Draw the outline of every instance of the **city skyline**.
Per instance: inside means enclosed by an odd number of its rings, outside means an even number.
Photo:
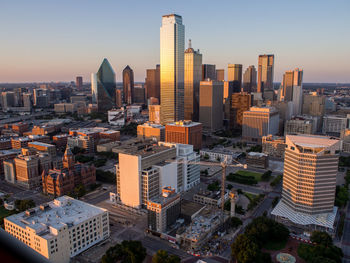
[[[122,71],[128,64],[135,71],[135,82],[144,81],[147,70],[160,62],[159,51],[159,28],[161,24],[161,16],[170,13],[182,15],[186,27],[185,44],[190,38],[203,55],[203,64],[215,64],[217,68],[227,68],[228,64],[242,64],[244,69],[253,64],[257,68],[258,56],[262,54],[275,54],[275,71],[274,82],[281,82],[283,73],[290,68],[302,67],[305,73],[304,82],[350,82],[350,52],[346,45],[350,39],[349,35],[345,33],[350,20],[345,11],[350,7],[348,1],[339,1],[335,4],[325,1],[316,1],[285,3],[270,1],[266,4],[254,0],[253,4],[225,1],[218,5],[208,2],[201,3],[202,8],[198,8],[198,3],[179,1],[170,8],[168,4],[156,0],[152,4],[136,1],[139,8],[132,13],[133,18],[124,23],[119,22],[130,16],[130,12],[125,12],[129,6],[107,1],[103,6],[96,2],[77,1],[73,2],[61,1],[59,5],[42,1],[35,4],[21,1],[2,4],[0,20],[6,26],[3,28],[2,57],[0,64],[0,82],[16,83],[21,82],[73,81],[77,75],[83,76],[84,82],[88,82],[90,74],[94,72],[103,58],[107,57],[116,73],[117,82],[122,82]],[[262,12],[268,12],[273,15],[259,19]],[[237,11],[235,17],[229,18],[233,7]],[[216,41],[222,38],[224,32],[227,36],[225,41]],[[233,34],[226,34],[229,27]],[[91,20],[92,11],[96,18]],[[213,19],[208,22],[209,14]],[[313,13],[308,12],[312,7]],[[211,32],[209,39],[207,32]]]

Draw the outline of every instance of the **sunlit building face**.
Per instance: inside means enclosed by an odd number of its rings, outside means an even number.
[[[160,73],[161,95],[161,118],[162,124],[184,119],[184,33],[185,29],[182,23],[182,17],[174,14],[170,15],[166,15],[162,17],[162,25],[160,29]]]

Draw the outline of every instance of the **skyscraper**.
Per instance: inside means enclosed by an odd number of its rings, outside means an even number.
[[[184,61],[185,59],[184,85],[184,119],[189,120],[198,121],[199,117],[199,87],[202,76],[202,56],[199,52],[194,50],[191,46],[191,40],[189,40],[189,47],[185,50]]]
[[[116,89],[115,74],[112,67],[106,58],[105,58],[102,63],[97,73],[96,74],[92,73],[91,78],[92,102],[97,104],[98,112],[105,112],[111,109],[115,106],[116,94],[115,96]]]
[[[228,64],[228,81],[233,81],[233,92],[239,92],[241,91],[242,81],[242,65],[240,64]]]
[[[292,101],[293,103],[293,114],[295,115],[299,115],[301,114],[302,102],[302,86],[303,70],[299,70],[298,68],[290,71],[286,71],[283,77],[281,88],[280,100],[287,101]]]
[[[250,65],[246,70],[244,73],[243,78],[243,91],[246,92],[250,93],[251,92],[256,92],[257,86],[256,88],[257,82],[257,73],[255,68],[254,65]]]
[[[230,128],[234,130],[238,130],[242,129],[243,117],[243,112],[247,111],[250,109],[252,100],[251,95],[247,93],[243,92],[239,93],[234,93],[231,95],[230,112],[229,116],[230,120]]]
[[[145,80],[146,86],[146,95],[147,99],[151,98],[152,97],[157,98],[160,102],[160,65],[156,65],[156,69],[147,69],[146,72],[146,82]]]
[[[282,97],[284,101],[292,101],[293,99],[293,87],[300,86],[302,85],[303,72],[304,71],[297,68],[294,70],[286,71],[284,75],[283,74],[282,89]]]
[[[269,135],[276,135],[279,130],[279,112],[273,107],[251,107],[249,111],[243,112],[242,131],[242,138],[244,141],[251,142],[261,143],[262,137]]]
[[[83,77],[81,76],[77,76],[76,79],[76,87],[77,89],[81,89],[83,85]]]
[[[224,69],[217,69],[216,72],[216,80],[221,81],[225,81],[225,73]]]
[[[123,85],[124,99],[124,103],[126,103],[128,105],[132,104],[134,101],[134,74],[132,69],[127,65],[124,69],[123,72]]]
[[[258,64],[258,75],[257,92],[264,93],[265,90],[269,90],[269,91],[273,90],[273,86],[274,68],[274,55],[259,55]]]
[[[204,81],[208,79],[212,80],[216,80],[216,65],[208,64],[203,64],[202,67],[202,81]]]
[[[222,129],[223,125],[223,82],[219,81],[211,80],[206,81],[200,81],[200,103],[199,122],[203,124],[203,129],[211,131],[217,131]]]
[[[184,116],[184,46],[185,28],[182,22],[182,17],[175,14],[171,14],[162,16],[162,25],[160,29],[160,60],[161,106],[161,119],[162,123],[166,123],[183,120]]]
[[[289,221],[293,226],[297,225],[310,230],[326,228],[326,230],[332,230],[334,226],[335,215],[337,210],[334,206],[338,166],[339,151],[341,144],[340,140],[331,137],[311,135],[286,135],[285,159],[283,179],[282,198],[271,214],[286,223]]]

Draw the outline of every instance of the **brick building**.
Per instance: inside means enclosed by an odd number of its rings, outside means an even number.
[[[195,150],[201,149],[202,145],[202,124],[197,122],[187,121],[178,121],[178,122],[167,124],[165,127],[165,141],[168,142],[174,143],[189,144],[193,145]]]
[[[72,153],[67,146],[64,156],[62,160],[63,164],[63,169],[54,169],[47,171],[43,171],[42,176],[42,185],[44,193],[56,196],[61,196],[73,192],[75,187],[79,185],[88,186],[94,184],[96,181],[96,170],[94,166],[89,166],[78,163],[75,163],[74,157]]]

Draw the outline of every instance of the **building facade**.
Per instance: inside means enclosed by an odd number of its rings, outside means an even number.
[[[269,91],[273,90],[274,68],[274,55],[259,55],[258,64],[258,74],[257,91],[264,94],[265,90]]]
[[[91,75],[92,103],[97,104],[97,108],[99,112],[105,112],[111,109],[115,106],[116,93],[116,83],[114,70],[106,58],[105,58],[102,63],[97,73]]]
[[[271,107],[251,107],[249,111],[245,111],[243,114],[242,139],[249,142],[261,143],[262,137],[269,135],[276,135],[279,131],[279,115],[275,108]]]
[[[248,67],[244,73],[243,78],[243,91],[249,93],[258,91],[257,90],[257,73],[255,68],[254,65],[252,65]]]
[[[131,105],[134,101],[134,74],[132,69],[127,65],[124,69],[122,75],[123,73],[123,87],[124,103],[128,105]]]
[[[160,77],[161,97],[160,101],[161,105],[161,122],[164,124],[184,119],[184,45],[185,26],[182,23],[182,17],[175,14],[171,14],[162,16],[162,25],[160,31]]]
[[[312,135],[286,135],[286,144],[282,194],[282,199],[271,213],[278,218],[278,219],[309,230],[322,229],[332,232],[334,227],[334,223],[337,210],[334,206],[338,166],[339,152],[341,145],[340,140],[329,137]]]
[[[50,202],[20,213],[8,217],[4,219],[5,232],[7,232],[32,249],[54,263],[69,263],[71,258],[90,248],[96,244],[108,238],[110,234],[109,227],[109,219],[107,210],[89,204],[67,196],[62,196]]]
[[[210,80],[206,81],[200,81],[200,103],[199,122],[203,124],[203,129],[207,130],[212,132],[220,130],[223,128],[223,82]]]
[[[196,150],[201,149],[202,145],[202,124],[197,122],[187,121],[178,121],[178,122],[167,124],[165,127],[165,141],[168,142],[173,143],[188,144],[193,145],[194,149]]]
[[[189,43],[189,48],[185,50],[184,59],[185,63],[184,66],[185,70],[184,75],[184,119],[187,120],[198,121],[199,117],[199,89],[200,83],[202,76],[202,56],[199,52],[194,50],[191,46],[191,40]]]

